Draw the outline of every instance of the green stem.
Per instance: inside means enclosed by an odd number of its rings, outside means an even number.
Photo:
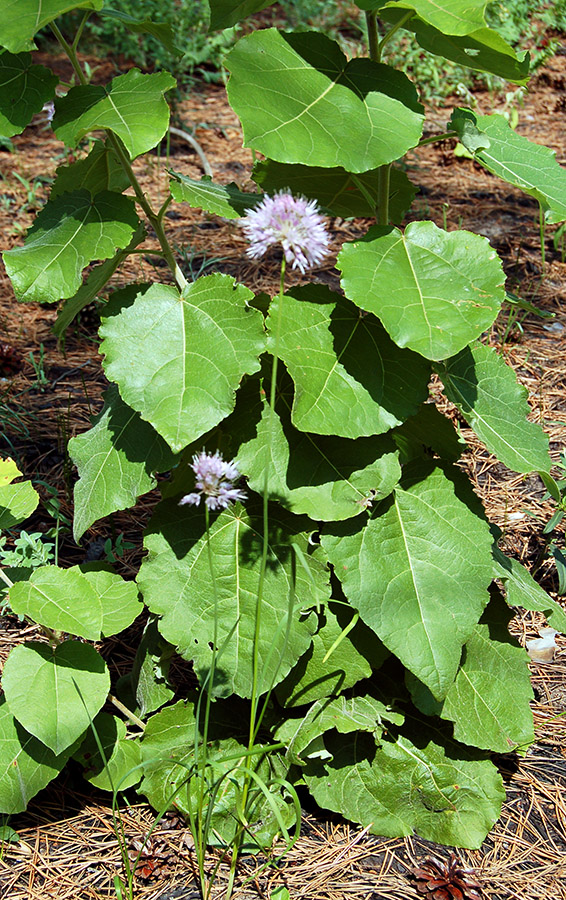
[[[92,11],[86,10],[80,23],[78,28],[74,39],[72,45],[73,50],[76,50],[81,37],[85,26],[90,16]]]
[[[418,149],[426,145],[444,140],[451,138],[458,137],[457,133],[454,131],[448,131],[443,133],[426,138],[423,139],[417,144],[416,149]]]
[[[154,212],[143,191],[133,171],[129,158],[117,136],[111,130],[105,129],[109,143],[117,155],[135,193],[136,199],[152,226],[163,251],[164,256],[174,277],[178,287],[181,292],[188,283],[176,262],[173,252],[165,234],[159,214]],[[77,56],[75,45],[69,45],[56,24],[52,22],[50,26],[61,46],[68,56],[79,81],[83,86],[88,83]]]
[[[389,207],[390,179],[391,165],[384,165],[379,168],[378,177],[378,199],[377,220],[378,224],[387,226],[389,223]]]
[[[126,716],[129,720],[143,731],[145,731],[145,723],[127,707],[116,697],[114,695],[110,694],[108,698],[112,704]]]
[[[377,62],[380,62],[380,46],[377,27],[377,11],[366,11],[366,21],[368,37],[368,43],[369,55],[371,59]]]
[[[394,35],[402,27],[414,16],[414,10],[409,10],[384,36],[377,48],[377,56],[376,61],[380,63],[383,49],[385,45]]]

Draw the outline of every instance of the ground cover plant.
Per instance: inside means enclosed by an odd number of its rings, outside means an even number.
[[[462,448],[450,425],[427,399],[431,368],[482,440],[515,472],[540,471],[559,501],[542,432],[525,421],[525,398],[502,359],[475,340],[489,327],[504,300],[502,269],[485,239],[421,222],[399,228],[414,191],[395,161],[422,140],[423,112],[407,79],[381,65],[371,9],[372,59],[347,64],[329,39],[258,32],[243,39],[231,56],[229,93],[250,145],[266,156],[254,173],[264,196],[172,175],[172,197],[243,221],[256,256],[274,241],[285,247],[280,293],[270,301],[216,274],[185,286],[163,230],[163,209],[155,213],[137,190],[137,200],[160,240],[177,285],[136,286],[109,299],[101,331],[107,376],[115,384],[93,429],[70,446],[80,475],[76,490],[75,535],[153,486],[153,473],[173,472],[145,540],[149,554],[137,582],[162,637],[195,665],[196,695],[150,716],[171,698],[152,618],[127,697],[117,698],[138,730],[149,716],[142,740],[126,740],[124,723],[99,713],[110,691],[107,669],[90,642],[122,630],[140,611],[136,588],[105,568],[9,570],[9,602],[15,613],[40,623],[49,641],[16,647],[4,668],[4,745],[10,763],[3,778],[4,812],[15,812],[73,756],[88,761],[88,776],[118,787],[143,776],[141,789],[159,811],[173,801],[193,819],[197,838],[242,849],[265,845],[294,821],[294,786],[305,783],[319,803],[386,834],[416,831],[434,840],[475,847],[498,815],[503,786],[488,754],[526,747],[532,739],[526,657],[506,633],[507,609],[492,579],[503,580],[508,604],[541,609],[558,628],[563,614],[518,565],[505,558],[456,462]],[[95,128],[107,128],[106,144],[94,143],[85,159],[61,169],[50,200],[21,249],[5,255],[16,290],[23,299],[66,299],[59,328],[97,292],[117,266],[143,239],[122,171],[137,188],[128,162],[161,138],[168,124],[162,96],[172,79],[133,72],[103,90],[84,83],[57,101],[53,127],[70,144]],[[481,163],[536,196],[549,222],[564,219],[564,175],[549,153],[515,136],[504,119],[456,112],[449,126]],[[307,270],[327,249],[319,215],[299,194],[338,215],[376,215],[378,225],[339,253],[345,298],[317,284],[285,293],[284,264]],[[9,34],[5,67],[24,66],[36,109],[54,96],[54,80],[31,66],[20,37]],[[6,463],[2,527],[12,527],[32,511],[36,496]],[[513,64],[517,83],[527,77],[524,63],[487,32],[474,59],[492,67]],[[84,264],[106,257],[84,287],[80,277]],[[44,715],[45,689],[52,691],[54,717]],[[400,128],[382,130],[389,116]],[[98,750],[100,772],[90,771]]]

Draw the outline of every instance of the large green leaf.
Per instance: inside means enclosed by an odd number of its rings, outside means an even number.
[[[308,651],[302,656],[284,681],[276,688],[278,701],[287,707],[302,706],[323,698],[334,696],[351,687],[359,681],[370,676],[373,669],[378,669],[389,653],[372,631],[359,620],[351,628],[354,611],[348,607],[330,602],[321,614],[321,622]]]
[[[369,828],[372,833],[388,836],[412,835],[415,831],[425,839],[444,844],[477,848],[498,818],[505,795],[500,774],[489,760],[443,738],[441,733],[431,732],[422,721],[418,725],[395,740],[390,738],[377,747],[373,736],[362,734],[341,735],[330,732],[324,736],[324,746],[332,760],[309,760],[304,778],[317,803]]]
[[[509,633],[508,624],[512,616],[499,593],[496,589],[489,604],[465,645],[460,669],[443,702],[437,704],[423,685],[408,683],[415,702],[427,715],[436,715],[454,722],[454,738],[465,744],[496,752],[507,753],[534,742],[533,717],[529,704],[533,697],[526,652]]]
[[[73,758],[83,766],[83,776],[94,786],[106,791],[124,790],[139,783],[142,777],[140,741],[126,738],[126,725],[121,719],[106,713],[99,713],[94,720],[78,750],[74,752]],[[100,749],[93,731],[95,731],[105,755],[101,756]]]
[[[44,104],[54,97],[58,78],[44,66],[32,65],[31,53],[23,53],[15,55],[3,50],[0,54],[0,135],[8,137],[18,134],[28,125],[35,113],[40,112]]]
[[[132,581],[126,581],[112,570],[110,566],[103,563],[82,564],[80,570],[87,582],[95,591],[102,609],[102,633],[104,637],[119,633],[129,626],[143,610],[138,593],[137,585]]]
[[[469,637],[489,598],[487,588],[492,579],[491,536],[487,522],[473,512],[471,490],[465,477],[455,467],[444,471],[431,462],[417,460],[406,465],[401,483],[394,491],[393,499],[383,501],[364,524],[360,519],[323,528],[322,544],[351,603],[388,648],[440,699],[444,697],[457,672],[463,644]]]
[[[395,228],[373,226],[361,240],[345,244],[338,257],[338,265],[343,274],[341,283],[346,295],[362,308],[378,316],[393,339],[401,347],[409,347],[429,359],[438,360],[454,355],[492,324],[505,297],[503,268],[495,252],[484,237],[464,231],[445,232],[432,222],[416,222],[410,224],[403,233]]]
[[[132,159],[152,149],[163,137],[169,124],[169,108],[164,97],[165,92],[175,87],[176,80],[167,72],[144,74],[134,67],[126,74],[114,78],[108,88],[100,85],[82,85],[72,88],[67,95],[56,102],[56,110],[52,125],[57,137],[70,146],[76,146],[85,135],[94,130],[109,129],[121,139]]]
[[[518,560],[506,556],[495,544],[493,549],[494,565],[494,577],[500,579],[504,586],[506,601],[510,606],[543,613],[549,624],[558,631],[566,634],[566,610],[559,604],[552,599],[534,579],[529,572]]]
[[[64,192],[72,192],[83,188],[89,190],[92,195],[105,190],[121,193],[130,185],[129,179],[113,148],[109,144],[99,140],[95,140],[87,156],[68,165],[59,166],[56,171],[56,175],[50,196],[51,201]]]
[[[467,145],[466,125],[471,121],[488,141],[490,146],[471,150],[475,155],[476,160],[489,171],[533,197],[539,202],[549,223],[557,223],[566,220],[566,168],[560,166],[556,159],[556,151],[531,141],[514,131],[502,115],[476,116],[471,110],[457,109],[451,118],[450,126],[457,130],[463,143]]]
[[[195,719],[192,706],[180,702],[151,717],[147,724],[141,746],[144,765],[144,777],[140,790],[158,812],[174,805],[187,815],[196,813],[200,778],[190,777],[194,773],[195,759]],[[207,785],[220,782],[214,796],[208,839],[209,845],[225,847],[232,845],[238,825],[237,815],[243,786],[245,745],[214,725],[214,715],[218,704],[213,705],[211,729],[214,733],[207,745]],[[253,780],[242,850],[256,853],[259,847],[269,847],[278,831],[272,807],[258,791]],[[248,758],[247,763],[266,784],[285,777],[288,766],[279,754],[267,753],[261,758]],[[293,820],[293,812],[280,782],[270,785],[271,800],[277,807],[283,821],[289,826]],[[213,793],[207,789],[204,799],[204,815]]]
[[[273,0],[208,0],[211,15],[210,22],[210,30],[224,29],[236,24],[246,17],[267,7],[273,4]]]
[[[133,410],[123,402],[115,385],[111,385],[104,396],[105,402],[104,408],[94,421],[90,430],[70,440],[68,447],[71,458],[77,467],[79,476],[74,488],[75,513],[73,528],[74,537],[77,542],[93,522],[114,512],[135,505],[138,497],[154,488],[157,483],[153,473],[166,471],[175,464],[175,456],[163,438]]]
[[[205,176],[200,180],[193,179],[171,170],[170,190],[173,197],[177,202],[187,202],[193,207],[231,219],[235,219],[245,215],[246,211],[254,206],[263,199],[263,195],[241,191],[234,182],[227,185],[223,185],[213,182],[210,176]]]
[[[355,175],[340,167],[332,168],[313,167],[297,164],[291,165],[267,159],[256,163],[252,176],[255,182],[267,193],[272,194],[279,190],[290,189],[293,194],[298,194],[317,201],[321,207],[331,214],[346,217],[375,216],[378,206],[379,168]],[[389,220],[397,224],[402,222],[418,190],[403,171],[392,166],[390,173],[389,200]]]
[[[11,528],[19,524],[35,510],[39,502],[39,496],[29,481],[14,484],[10,483],[21,474],[13,460],[3,458],[0,462],[0,530]]]
[[[318,434],[330,434],[350,438],[373,435],[387,431],[416,413],[419,406],[428,396],[429,366],[423,358],[396,346],[374,316],[362,316],[353,304],[321,285],[309,285],[292,291],[283,300],[279,340],[277,350],[295,384],[292,418],[293,424],[300,430]],[[270,309],[268,327],[271,332],[270,347],[274,349],[279,313],[279,300],[275,300]]]
[[[30,799],[34,796],[59,774],[68,760],[69,754],[64,752],[57,756],[47,747],[27,732],[13,717],[4,697],[0,697],[0,814],[11,815],[25,811]]]
[[[40,211],[28,232],[24,245],[4,253],[4,261],[18,299],[39,302],[54,302],[73,296],[80,287],[82,269],[94,259],[102,260],[113,256],[117,248],[126,247],[139,223],[133,199],[111,191],[103,191],[93,196],[86,188],[70,193],[65,193],[50,202]]]
[[[230,277],[216,274],[201,278],[187,287],[181,299],[175,287],[155,284],[117,315],[104,319],[100,332],[104,340],[101,349],[105,356],[105,368],[108,378],[118,384],[123,400],[149,422],[175,451],[181,450],[226,417],[234,407],[236,390],[243,376],[259,370],[258,358],[265,346],[262,314],[248,305],[253,293]]]
[[[466,448],[466,444],[457,432],[449,419],[441,413],[434,402],[423,404],[416,415],[410,418],[393,432],[393,437],[400,450],[402,464],[417,456],[431,456],[431,449],[445,460],[456,463]]]
[[[28,581],[15,584],[10,590],[10,605],[17,614],[26,616],[49,628],[80,636],[88,640],[97,640],[101,636],[103,617],[102,603],[97,593],[77,568],[63,569],[51,565],[38,567]]]
[[[348,61],[336,43],[319,33],[280,33],[272,28],[243,36],[227,58],[226,65],[231,73],[228,89],[229,100],[242,122],[245,144],[278,161],[328,167],[341,166],[349,172],[364,172],[397,159],[418,143],[422,131],[423,113],[414,88],[404,74],[364,58]]]
[[[156,617],[151,616],[148,620],[136,649],[136,653],[131,671],[126,677],[129,684],[122,683],[124,687],[129,690],[133,701],[132,705],[142,718],[161,707],[174,696],[175,691],[169,679],[169,670],[171,659],[174,654],[174,648],[159,634]]]
[[[517,472],[526,473],[536,470],[549,472],[551,465],[548,449],[548,439],[539,425],[527,420],[527,415],[530,411],[527,401],[528,391],[517,382],[514,371],[493,348],[476,343],[438,367],[438,372],[444,384],[446,396],[453,402],[489,450],[495,454],[506,466]]]
[[[484,12],[487,0],[391,0],[385,3],[381,0],[359,0],[357,5],[364,10],[381,10],[387,15],[386,9],[401,10],[404,16],[408,11],[412,11],[425,21],[446,34],[457,35],[465,35],[485,26]]]
[[[4,0],[2,7],[2,16],[0,20],[0,45],[15,53],[36,48],[32,37],[47,24],[64,13],[76,8],[87,9],[101,9],[104,0]]]
[[[239,505],[222,512],[211,525],[210,536],[217,600],[217,610],[208,554],[203,510],[192,507],[179,507],[175,501],[166,501],[158,507],[145,538],[148,557],[143,561],[138,580],[145,602],[151,611],[162,616],[159,627],[165,638],[178,647],[180,654],[193,663],[199,679],[203,680],[210,668],[215,616],[218,624],[216,645],[219,651],[214,689],[216,694],[227,696],[235,692],[244,698],[251,695],[252,656],[262,540],[258,510],[251,516]],[[309,521],[282,511],[270,510],[269,558],[263,589],[259,654],[259,694],[281,680],[310,645],[316,626],[315,615],[304,610],[328,598],[328,575],[323,564],[309,556],[306,531],[311,527]],[[308,573],[295,558],[294,543],[298,545],[308,565]],[[293,607],[289,621],[288,610],[291,603]]]
[[[401,472],[394,443],[389,437],[361,438],[356,441],[297,432],[290,424],[288,413],[284,417],[285,424],[265,403],[261,419],[257,426],[257,435],[239,448],[236,460],[239,470],[248,477],[250,487],[258,493],[264,490],[266,468],[268,468],[268,489],[271,496],[295,513],[308,515],[316,521],[337,521],[357,516],[375,501],[389,495],[400,478]]]
[[[10,653],[4,666],[2,684],[10,711],[24,728],[57,754],[69,747],[88,727],[105,702],[110,688],[110,676],[104,660],[91,645],[76,641],[66,641],[54,648],[43,643],[33,642],[18,645]]]

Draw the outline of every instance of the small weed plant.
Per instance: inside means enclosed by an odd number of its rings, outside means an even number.
[[[13,613],[38,626],[38,638],[13,647],[3,669],[0,708],[0,814],[16,814],[74,757],[92,784],[113,791],[137,786],[159,814],[172,806],[188,817],[194,837],[202,891],[208,897],[215,877],[204,854],[213,846],[232,859],[228,895],[235,882],[239,854],[260,851],[281,854],[299,835],[299,791],[379,835],[419,834],[434,842],[476,848],[497,820],[505,792],[493,755],[524,751],[534,740],[527,656],[507,630],[514,606],[541,611],[556,630],[566,630],[566,616],[517,561],[506,557],[459,461],[465,445],[429,394],[432,374],[483,444],[515,473],[538,472],[551,496],[561,505],[544,432],[528,417],[527,395],[500,354],[480,341],[506,302],[503,266],[486,238],[463,230],[449,232],[430,221],[404,223],[417,189],[404,172],[402,158],[434,140],[459,140],[480,166],[537,199],[546,223],[566,220],[566,175],[550,150],[515,133],[505,117],[456,108],[441,134],[422,136],[426,121],[416,85],[382,60],[388,42],[399,31],[438,58],[525,85],[530,61],[484,23],[485,0],[358,0],[367,22],[368,55],[348,60],[335,41],[317,31],[258,30],[244,34],[227,57],[229,100],[242,124],[245,144],[260,156],[253,169],[256,192],[170,172],[170,194],[159,209],[142,190],[132,163],[157,146],[167,132],[172,74],[131,69],[105,85],[91,84],[76,52],[86,22],[104,13],[101,0],[78,1],[77,32],[67,40],[57,16],[69,12],[69,0],[8,0],[0,25],[1,129],[8,138],[21,132],[43,105],[54,100],[53,132],[70,149],[89,139],[88,150],[59,168],[49,197],[21,245],[3,255],[17,298],[23,302],[60,303],[57,334],[92,300],[152,230],[170,275],[109,292],[99,333],[108,385],[103,409],[86,432],[68,442],[77,473],[73,529],[77,542],[96,521],[130,507],[159,482],[162,497],[144,534],[145,557],[135,581],[122,579],[107,561],[66,568],[48,563],[1,570]],[[227,275],[211,272],[187,282],[167,235],[165,212],[176,201],[234,221],[234,233],[248,240],[249,256],[275,259],[274,295],[257,295]],[[32,515],[39,497],[10,459],[0,467],[0,528],[13,529]],[[331,250],[326,216],[374,219],[366,233],[338,248],[341,291],[316,281],[316,268]],[[96,643],[127,628],[143,612],[146,623],[130,673],[114,684]],[[75,85],[63,88],[49,68],[33,63],[34,34],[48,26],[74,66]],[[266,0],[210,0],[212,31],[225,29],[267,6]],[[175,653],[193,665],[194,690],[175,696],[168,669]],[[120,20],[136,34],[147,31],[175,52],[171,27],[123,14]],[[312,282],[289,288],[290,269],[314,273]],[[133,875],[130,867],[120,895],[132,896]]]

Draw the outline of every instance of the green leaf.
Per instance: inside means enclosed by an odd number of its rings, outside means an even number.
[[[93,197],[88,190],[82,189],[72,193],[65,193],[50,202],[40,211],[28,232],[24,245],[4,253],[4,261],[18,299],[39,302],[54,302],[73,296],[81,286],[81,273],[85,266],[94,259],[103,260],[114,255],[116,249],[127,245],[139,223],[133,200],[111,191],[102,191]]]
[[[96,592],[77,568],[63,569],[51,565],[37,567],[28,581],[15,584],[10,590],[10,604],[14,612],[31,618],[35,621],[49,628],[80,636],[88,640],[96,640],[100,638],[103,619],[102,604]]]
[[[83,85],[72,88],[67,95],[58,100],[52,125],[57,137],[69,146],[75,147],[85,135],[94,130],[109,129],[121,139],[132,159],[150,150],[162,139],[168,128],[170,111],[164,96],[165,92],[175,87],[176,80],[167,72],[144,74],[134,67],[126,74],[114,78],[108,88],[100,85]]]
[[[299,194],[315,200],[330,214],[345,217],[375,217],[378,207],[379,168],[355,176],[341,167],[327,168],[284,164],[267,159],[256,163],[252,175],[253,179],[268,195],[287,188],[295,195]],[[392,167],[390,173],[389,202],[389,219],[397,225],[402,222],[416,195],[417,189],[402,170]]]
[[[443,470],[431,462],[417,460],[405,466],[403,478],[392,498],[382,502],[364,525],[360,520],[324,527],[321,541],[348,598],[363,620],[408,669],[429,687],[436,698],[442,699],[456,675],[464,642],[468,639],[488,600],[487,588],[492,579],[491,536],[487,523],[472,511],[471,490],[466,480],[456,468]]]
[[[69,753],[55,754],[42,743],[25,731],[12,715],[4,697],[0,697],[0,814],[9,815],[24,812],[31,799],[62,771],[69,758]]]
[[[172,28],[168,23],[154,22],[148,18],[141,20],[134,17],[120,10],[107,8],[100,11],[101,17],[117,21],[125,25],[128,29],[134,33],[143,34],[149,34],[156,38],[170,53],[176,56],[182,56],[184,51],[176,45]]]
[[[424,50],[474,70],[491,73],[512,82],[523,85],[528,82],[530,66],[530,56],[528,52],[518,55],[512,46],[507,43],[496,31],[486,27],[479,28],[471,33],[459,36],[444,33],[416,16],[414,16],[402,26],[408,30],[414,32],[417,42]],[[390,25],[396,25],[403,16],[403,10],[395,11],[391,8],[382,11]]]
[[[280,162],[329,167],[341,166],[349,172],[364,172],[397,159],[418,143],[422,131],[423,109],[418,102],[415,89],[404,74],[364,58],[348,61],[336,43],[319,33],[280,33],[272,28],[244,36],[227,57],[226,65],[231,73],[228,89],[229,100],[242,122],[245,144]]]
[[[58,78],[46,67],[32,64],[31,54],[23,53],[15,55],[3,50],[0,54],[0,134],[6,138],[21,133],[31,120],[34,114],[40,112],[44,104],[54,97]]]
[[[461,667],[443,702],[439,704],[427,699],[428,690],[410,676],[409,685],[415,704],[425,713],[453,721],[455,739],[465,744],[500,753],[507,753],[534,742],[533,717],[529,704],[533,697],[526,652],[508,632],[508,623],[512,617],[500,593],[495,589],[491,601],[464,647]]]
[[[141,746],[144,765],[144,777],[140,790],[158,812],[173,805],[187,815],[197,813],[199,778],[193,777],[195,764],[195,720],[193,708],[180,702],[151,717],[147,724]],[[214,796],[207,839],[210,846],[232,846],[238,825],[238,815],[244,778],[245,744],[224,733],[214,725],[214,703],[211,728],[215,733],[208,743],[206,751],[207,769],[206,773],[207,785],[217,784],[218,789]],[[243,837],[242,852],[257,852],[258,847],[268,848],[279,831],[273,811],[257,789],[256,782],[251,780],[247,824]],[[279,780],[285,777],[288,766],[279,754],[267,753],[261,758],[253,757],[246,762],[270,788],[270,795],[287,827],[293,822],[293,812]],[[212,792],[209,788],[205,792],[203,814],[207,814]]]
[[[79,478],[74,487],[74,499],[75,513],[73,531],[76,542],[94,522],[116,511],[134,506],[138,498],[154,488],[157,483],[153,473],[168,471],[175,463],[176,457],[161,436],[133,410],[123,402],[115,385],[111,385],[104,396],[105,402],[104,408],[94,420],[90,430],[70,440],[68,447],[69,453],[78,470]]]
[[[385,11],[389,9],[404,11],[414,11],[420,18],[446,34],[457,35],[465,35],[485,26],[484,12],[487,0],[394,0],[384,3],[380,0],[359,0],[358,6],[365,10],[376,10]]]
[[[417,833],[425,839],[449,845],[478,848],[498,818],[505,795],[501,778],[494,765],[477,752],[468,751],[418,722],[418,726],[394,739],[390,738],[377,747],[373,736],[354,734],[346,736],[329,733],[324,738],[325,749],[332,759],[321,762],[314,760],[309,761],[304,778],[317,803],[369,828],[370,833],[395,837]]]
[[[295,513],[308,515],[314,521],[337,521],[357,516],[375,501],[389,495],[402,474],[393,442],[388,437],[364,438],[352,441],[297,432],[290,424],[288,413],[284,418],[285,423],[264,404],[261,420],[257,426],[257,435],[239,448],[236,461],[239,470],[248,477],[250,487],[261,495],[265,482],[265,469],[269,468],[268,489],[271,496]]]
[[[156,617],[150,617],[145,627],[141,640],[138,644],[130,677],[130,684],[138,709],[140,717],[144,717],[162,706],[174,696],[175,691],[168,678],[171,658],[174,654],[172,646],[165,641],[159,633]]]
[[[8,458],[0,460],[0,530],[9,529],[19,524],[31,515],[39,503],[39,496],[29,480],[16,484],[10,484],[14,479],[22,475],[13,460]]]
[[[470,120],[489,141],[489,147],[476,149],[474,157],[482,166],[508,183],[519,188],[537,200],[544,212],[546,221],[552,224],[566,220],[566,168],[560,166],[556,159],[556,151],[533,142],[515,132],[504,117],[500,115],[476,116],[471,110],[459,109],[453,113],[450,126],[459,132],[460,139],[468,149],[474,150],[466,144],[466,126]]]
[[[275,735],[276,740],[287,742],[287,758],[294,764],[305,765],[309,757],[315,758],[321,755],[321,748],[323,758],[328,759],[329,754],[320,738],[328,731],[335,730],[341,734],[349,734],[353,732],[367,732],[381,738],[383,720],[401,725],[404,717],[390,710],[380,701],[368,694],[350,698],[340,697],[331,700],[327,698],[316,701],[300,719],[287,719]]]
[[[345,244],[338,257],[338,266],[343,274],[341,284],[347,296],[362,308],[378,316],[393,339],[401,347],[409,347],[428,359],[439,360],[455,354],[492,324],[505,298],[503,270],[499,259],[486,238],[466,231],[445,232],[431,222],[415,222],[408,225],[404,233],[395,228],[373,226],[361,240]]]
[[[309,285],[292,291],[283,299],[278,354],[284,362],[295,384],[292,418],[293,424],[300,430],[320,434],[330,434],[350,438],[373,435],[387,431],[417,412],[418,406],[428,397],[429,365],[417,355],[397,348],[374,316],[364,316],[349,302],[322,285]],[[271,333],[270,346],[273,350],[279,306],[278,299],[272,302],[268,323]]]
[[[211,15],[210,22],[210,30],[224,29],[236,24],[245,18],[271,5],[274,0],[208,0]]]
[[[110,191],[121,193],[129,186],[130,182],[118,157],[113,149],[109,144],[99,140],[95,140],[90,151],[86,157],[68,165],[59,166],[56,171],[56,175],[50,196],[51,201],[65,192],[72,192],[82,189],[87,189],[93,195],[102,191]]]
[[[542,612],[551,626],[562,633],[566,633],[566,612],[561,605],[554,601],[533,578],[529,572],[518,560],[506,556],[495,544],[493,549],[494,565],[494,576],[502,581],[505,591],[506,601],[512,607],[519,607],[526,610]]]
[[[18,645],[10,653],[4,666],[2,684],[10,711],[24,728],[57,754],[69,747],[87,728],[106,700],[110,686],[109,672],[103,659],[91,645],[71,640],[54,647],[42,643],[34,642]]]
[[[248,305],[253,293],[229,277],[216,274],[201,278],[187,287],[181,299],[175,287],[155,284],[117,315],[105,319],[100,330],[107,378],[118,383],[123,400],[149,422],[176,452],[182,449],[217,424],[231,412],[235,403],[235,392],[243,376],[259,370],[259,357],[265,346],[262,314]]]
[[[91,563],[80,566],[80,570],[88,583],[96,593],[102,608],[102,626],[101,630],[104,638],[119,633],[128,627],[143,610],[138,593],[137,585],[132,581],[126,581],[108,566],[102,563]]]
[[[297,663],[286,678],[276,689],[277,700],[288,708],[312,703],[317,700],[337,695],[351,687],[359,681],[370,676],[373,670],[379,668],[389,654],[373,632],[359,620],[349,632],[341,637],[351,624],[354,612],[351,608],[331,602],[327,604],[321,616],[321,622],[310,647]]]
[[[466,444],[457,432],[449,419],[440,412],[434,403],[424,403],[416,415],[410,418],[394,431],[392,436],[401,452],[401,462],[405,463],[416,456],[430,456],[432,450],[447,461],[456,462],[460,457],[466,448]]]
[[[52,329],[58,338],[63,338],[65,331],[82,309],[92,302],[103,289],[120,265],[137,246],[144,241],[147,236],[144,226],[140,222],[130,242],[124,249],[117,252],[114,256],[92,269],[84,282],[73,297],[69,298],[59,311]]]
[[[35,49],[33,38],[35,34],[47,24],[66,12],[75,9],[101,9],[103,5],[103,0],[4,0],[2,8],[2,17],[0,23],[0,45],[15,53],[25,50]]]
[[[157,508],[144,541],[148,554],[141,567],[138,580],[145,602],[152,612],[162,616],[159,626],[161,632],[186,660],[192,660],[201,684],[210,669],[215,615],[218,625],[216,644],[219,654],[216,666],[214,693],[225,697],[235,692],[243,697],[250,697],[252,680],[252,653],[262,541],[259,508],[250,515],[239,505],[223,511],[211,525],[210,540],[218,601],[216,613],[203,510],[189,506],[179,507],[176,501],[166,501]],[[311,526],[309,521],[281,511],[270,510],[269,557],[263,589],[259,659],[258,695],[283,679],[310,644],[316,627],[315,616],[304,609],[326,601],[329,591],[325,566],[309,555],[306,532]],[[309,576],[294,559],[293,543],[297,543],[308,562]],[[288,610],[291,602],[293,610],[289,623]]]
[[[528,421],[526,417],[530,410],[527,400],[528,391],[517,382],[514,371],[493,348],[476,343],[436,368],[444,384],[446,397],[453,402],[488,449],[492,452],[510,469],[523,473],[539,470],[549,472],[551,462],[548,452],[548,439],[538,424]]]
[[[174,171],[170,170],[171,177],[170,188],[174,200],[178,202],[187,202],[193,207],[230,219],[235,219],[245,215],[248,209],[252,208],[263,199],[263,195],[241,191],[234,182],[227,185],[221,185],[213,182],[210,176],[205,176],[200,180],[195,180]]]
[[[118,790],[122,791],[139,783],[142,777],[141,760],[141,750],[139,740],[126,739],[126,724],[116,717],[105,713],[99,713],[93,721],[81,746],[72,756],[83,768],[83,775],[87,781],[100,789],[108,791]],[[99,747],[93,732],[94,728],[104,752],[104,757],[101,756]]]

